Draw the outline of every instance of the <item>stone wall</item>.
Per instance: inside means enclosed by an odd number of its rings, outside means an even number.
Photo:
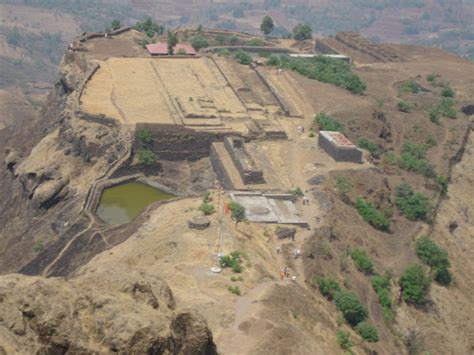
[[[337,162],[347,162],[362,163],[362,152],[354,146],[354,148],[342,147],[338,146],[329,140],[325,137],[319,133],[318,145],[327,153]]]
[[[210,156],[212,143],[220,141],[223,141],[225,133],[205,132],[201,132],[186,128],[180,125],[153,124],[140,123],[136,125],[136,133],[142,129],[148,129],[152,134],[153,140],[149,147],[160,159],[174,161],[184,160],[195,161]],[[141,144],[136,138],[133,147],[134,151],[141,149]]]
[[[224,145],[231,158],[241,177],[245,185],[246,184],[264,184],[265,182],[263,175],[263,172],[256,167],[254,162],[244,149],[244,143],[242,139],[237,139],[229,137],[224,138]]]
[[[228,175],[224,165],[220,159],[219,155],[216,149],[214,143],[211,146],[210,158],[213,169],[222,187],[227,190],[235,190],[235,188],[229,175]]]
[[[315,52],[319,53],[328,54],[340,54],[340,53],[330,46],[319,39],[316,39],[315,44]]]

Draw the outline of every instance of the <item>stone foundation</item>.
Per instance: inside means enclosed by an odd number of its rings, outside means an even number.
[[[243,139],[228,137],[224,138],[224,145],[240,175],[245,185],[246,184],[264,184],[265,182],[262,171],[256,168],[255,163],[251,157],[247,153],[244,148],[244,143]]]
[[[320,131],[319,136],[318,145],[337,162],[347,162],[362,163],[362,152],[346,138],[343,134],[338,132]]]

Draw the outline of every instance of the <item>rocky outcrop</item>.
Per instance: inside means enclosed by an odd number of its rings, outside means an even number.
[[[47,279],[15,275],[3,276],[0,280],[0,352],[8,354],[21,353],[64,354],[91,353],[192,354],[215,354],[216,350],[211,333],[204,318],[194,311],[177,309],[172,292],[164,281],[157,277],[144,276],[141,272],[131,272],[118,265],[114,265],[112,269],[89,270],[69,280],[59,279]]]

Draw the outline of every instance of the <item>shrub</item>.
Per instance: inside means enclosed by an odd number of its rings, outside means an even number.
[[[446,176],[440,175],[439,175],[436,180],[440,187],[441,191],[441,195],[446,195],[448,191],[449,180]]]
[[[262,39],[258,38],[253,38],[251,39],[245,43],[245,45],[250,46],[265,46],[265,42]]]
[[[438,282],[442,284],[447,285],[451,283],[452,278],[451,274],[449,270],[450,264],[448,256],[447,251],[438,245],[430,238],[425,236],[417,238],[416,243],[416,253],[420,260],[431,267],[432,267],[434,275],[434,279]]]
[[[335,182],[335,187],[339,193],[339,194],[344,195],[348,193],[352,190],[352,184],[349,179],[343,176],[337,176]]]
[[[455,93],[453,89],[449,86],[446,86],[442,89],[441,94],[442,96],[447,98],[451,98],[454,97]]]
[[[403,183],[396,188],[396,204],[399,209],[404,216],[408,219],[413,221],[426,219],[428,215],[432,210],[432,206],[429,198],[420,192],[414,192],[410,185]]]
[[[328,115],[324,112],[320,112],[315,118],[315,121],[318,125],[320,130],[327,131],[337,131],[342,132],[344,129],[343,125],[334,118]]]
[[[197,51],[198,51],[203,48],[205,48],[209,46],[209,44],[206,38],[200,35],[197,35],[193,37],[191,43],[192,47]]]
[[[304,194],[301,188],[299,187],[295,187],[291,189],[290,192],[294,197],[302,197]]]
[[[281,66],[295,71],[301,75],[311,79],[335,85],[348,90],[356,94],[360,94],[364,92],[366,88],[366,84],[354,73],[352,72],[349,64],[345,62],[336,60],[336,59],[319,56],[311,58],[291,58],[287,56],[280,56],[282,62]]]
[[[371,324],[365,321],[360,323],[355,327],[356,332],[366,341],[369,342],[378,342],[379,338],[378,332],[376,328]]]
[[[337,309],[341,311],[345,319],[353,326],[354,326],[368,318],[368,312],[366,307],[360,303],[356,295],[350,292],[341,290],[335,294],[335,298],[334,298]]]
[[[428,81],[432,83],[434,83],[436,81],[437,75],[434,73],[432,73],[426,76],[427,80]]]
[[[241,273],[243,269],[241,265],[241,263],[240,252],[236,251],[234,251],[228,255],[220,257],[219,262],[220,266],[224,268],[228,268],[227,267],[231,268],[234,273]]]
[[[424,304],[426,301],[426,294],[429,287],[431,281],[424,271],[421,265],[415,264],[406,268],[401,277],[400,278],[399,283],[401,287],[403,299],[407,302],[417,304]]]
[[[139,140],[143,145],[147,145],[151,143],[152,141],[153,140],[151,131],[145,128],[144,129],[140,129],[137,133],[137,136]]]
[[[234,55],[236,59],[240,64],[247,65],[251,64],[252,60],[252,58],[247,52],[240,50],[238,50]]]
[[[158,158],[153,152],[147,149],[141,149],[143,150],[139,150],[137,156],[138,156],[138,160],[141,165],[150,166],[150,167],[156,165]]]
[[[214,208],[213,204],[205,202],[204,202],[199,206],[199,210],[205,214],[203,215],[210,215],[214,213],[215,212],[215,208]]]
[[[384,315],[387,315],[391,316],[392,312],[391,311],[391,299],[389,290],[390,284],[391,275],[388,271],[383,275],[378,275],[372,276],[371,280],[372,286],[378,296],[380,304],[384,310]]]
[[[121,28],[121,22],[119,20],[115,19],[111,22],[111,26],[112,30],[119,30],[117,29]]]
[[[211,193],[208,191],[206,191],[203,195],[203,200],[202,198],[203,203],[208,203],[212,201],[211,197]]]
[[[437,103],[436,109],[439,113],[446,117],[454,119],[457,117],[457,113],[455,107],[454,108],[455,103],[453,99],[448,97],[443,97],[438,104]]]
[[[413,80],[409,80],[405,82],[400,86],[400,92],[403,93],[410,93],[414,94],[418,93],[421,89],[421,87]]]
[[[279,56],[275,54],[271,54],[266,63],[266,65],[271,66],[275,66],[279,67],[281,64],[280,56]]]
[[[352,346],[353,345],[350,340],[350,333],[342,330],[338,330],[336,334],[337,334],[338,343],[342,350],[349,350]]]
[[[306,24],[299,24],[294,27],[292,31],[292,35],[295,40],[300,41],[312,38],[312,30],[310,26]]]
[[[341,288],[337,281],[329,277],[319,277],[321,278],[317,278],[316,282],[322,295],[328,299],[328,300],[332,300],[334,298],[335,294],[341,290]]]
[[[442,266],[434,268],[434,279],[439,283],[444,285],[448,285],[450,284],[452,280],[452,276],[448,268],[449,267]]]
[[[439,124],[440,122],[440,114],[437,108],[434,108],[429,111],[429,115],[431,122],[436,123],[434,124]]]
[[[369,275],[374,273],[374,269],[373,264],[365,250],[359,249],[354,249],[351,253],[351,257],[353,260],[357,268],[358,269],[363,272]]]
[[[241,292],[239,286],[228,286],[228,291],[238,296],[242,295],[241,294]]]
[[[380,156],[380,150],[377,144],[374,142],[368,139],[368,138],[363,137],[358,140],[358,146],[361,148],[369,151],[372,157],[377,158],[381,157]]]
[[[402,100],[398,102],[397,107],[399,111],[407,113],[411,111],[411,105],[405,101]]]
[[[232,201],[229,207],[231,211],[231,218],[237,222],[240,222],[244,220],[245,218],[245,208],[241,205],[238,203],[234,201]]]
[[[37,240],[39,241],[36,241],[33,247],[33,251],[36,253],[37,253],[43,250],[44,248],[44,244],[42,240]]]
[[[436,176],[434,166],[426,160],[425,147],[408,141],[403,144],[399,161],[399,165],[402,169],[419,173],[428,178],[432,178]]]
[[[366,201],[362,198],[358,198],[356,204],[356,208],[359,213],[365,221],[372,225],[375,228],[379,230],[384,231],[388,230],[390,226],[390,220],[386,217],[384,213],[380,211],[371,203]]]

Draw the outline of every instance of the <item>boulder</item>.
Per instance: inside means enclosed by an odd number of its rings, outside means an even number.
[[[207,217],[203,216],[196,216],[188,220],[188,227],[191,229],[203,230],[209,227],[210,225],[210,221]]]
[[[310,185],[319,185],[325,182],[326,178],[324,175],[317,175],[313,177],[309,179],[308,179],[307,183]]]

